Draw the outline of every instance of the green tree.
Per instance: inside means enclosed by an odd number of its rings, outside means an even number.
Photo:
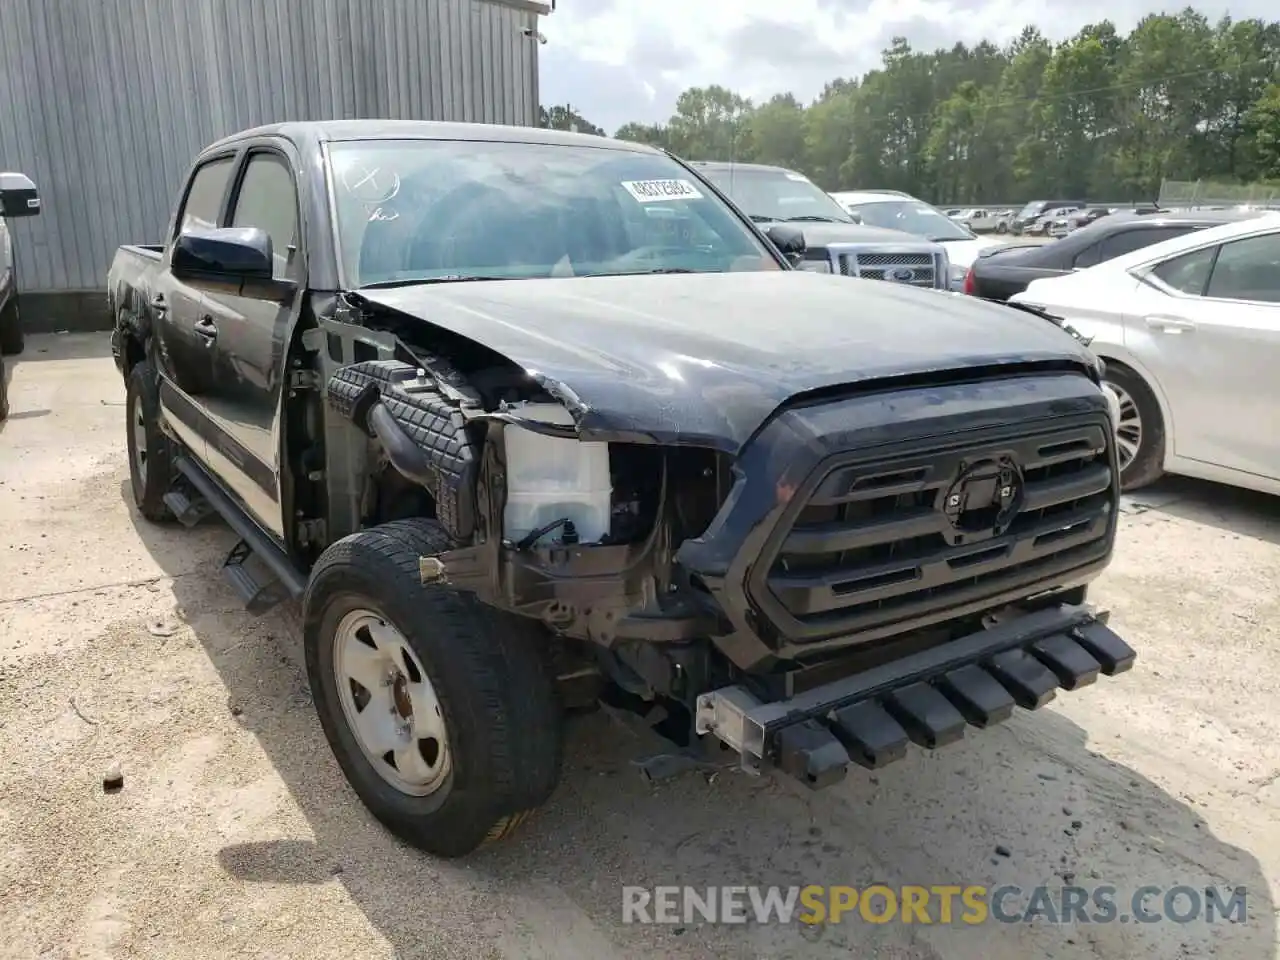
[[[777,95],[751,113],[747,121],[753,161],[791,168],[801,167],[806,164],[807,156],[805,137],[805,109],[795,97],[789,93]]]
[[[666,126],[659,124],[643,124],[632,122],[623,125],[615,132],[614,137],[618,139],[642,143],[662,149],[670,149],[670,132]]]
[[[1245,116],[1245,128],[1255,138],[1258,172],[1262,178],[1280,180],[1280,85],[1272,83]]]
[[[656,145],[692,159],[756,160],[801,170],[826,189],[895,188],[940,202],[985,204],[1067,195],[1096,200],[1153,199],[1166,179],[1223,179],[1242,182],[1277,176],[1277,79],[1280,75],[1280,21],[1222,19],[1213,24],[1191,7],[1177,13],[1146,16],[1126,37],[1107,21],[1087,26],[1061,44],[1052,43],[1033,25],[1004,47],[985,41],[924,51],[897,36],[882,53],[880,64],[860,77],[833,78],[811,104],[783,92],[758,105],[721,85],[686,89],[666,124],[624,124],[616,136]],[[555,126],[572,112],[568,107],[548,110],[546,122]]]
[[[539,126],[556,130],[573,131],[601,136],[605,136],[606,132],[588,121],[568,105],[557,105],[549,108],[539,107]]]
[[[718,160],[749,159],[751,154],[750,119],[753,109],[749,100],[721,86],[713,85],[705,88],[690,88],[678,96],[675,113],[667,124],[672,150],[689,159],[704,160]]]

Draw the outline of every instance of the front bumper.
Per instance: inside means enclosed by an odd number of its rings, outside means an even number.
[[[843,779],[851,762],[873,770],[905,756],[909,742],[930,750],[962,739],[968,726],[985,728],[1006,720],[1018,706],[1032,711],[1051,701],[1059,688],[1071,691],[1131,669],[1137,654],[1106,625],[1106,617],[1085,606],[1060,606],[998,621],[986,629],[775,702],[760,702],[744,686],[727,687],[699,696],[694,726],[699,736],[713,736],[740,754],[743,768],[755,774],[771,767],[790,774],[815,790]]]

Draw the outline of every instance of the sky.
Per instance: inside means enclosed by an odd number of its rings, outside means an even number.
[[[1150,12],[1178,12],[1187,0],[1161,5],[1145,0],[925,0],[673,0],[557,0],[555,12],[544,18],[541,28],[548,42],[539,48],[543,105],[567,104],[611,134],[626,121],[663,122],[673,113],[676,95],[688,87],[718,83],[760,102],[778,92],[790,91],[806,103],[818,94],[825,82],[838,76],[858,76],[880,64],[880,53],[896,34],[907,37],[914,47],[928,50],[987,39],[1003,44],[1031,23],[1053,40],[1063,39],[1089,23],[1110,19],[1125,33]],[[1275,0],[1206,0],[1192,4],[1212,21],[1227,13],[1236,19],[1277,17]]]

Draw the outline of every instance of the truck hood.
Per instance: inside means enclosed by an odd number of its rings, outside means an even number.
[[[804,235],[808,250],[820,249],[832,243],[868,242],[901,243],[907,242],[915,244],[928,243],[919,237],[900,231],[852,223],[830,222],[770,221],[756,223],[763,230],[767,230],[772,225],[784,223],[788,226],[799,228]]]
[[[965,240],[947,241],[940,244],[947,253],[949,262],[954,266],[966,268],[970,267],[980,254],[986,250],[999,247],[1003,245],[1001,241],[987,238],[976,238],[971,240]]]
[[[464,282],[360,290],[349,295],[357,307],[375,306],[397,311],[496,351],[530,373],[569,408],[583,437],[699,445],[736,453],[781,404],[798,394],[829,387],[869,385],[878,380],[1040,362],[1093,370],[1096,361],[1075,339],[1050,322],[1018,310],[958,294],[796,271],[726,273]]]

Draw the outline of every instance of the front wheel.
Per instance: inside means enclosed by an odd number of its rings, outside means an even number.
[[[9,300],[0,312],[0,355],[15,355],[23,352],[25,343],[18,305],[16,296],[11,295]]]
[[[458,857],[507,834],[550,797],[559,777],[562,719],[546,654],[547,637],[538,623],[502,614],[447,586],[421,583],[418,558],[448,550],[451,541],[435,521],[414,518],[357,532],[329,546],[315,565],[304,601],[305,654],[313,699],[327,739],[349,783],[372,814],[402,840],[438,856]]]
[[[1159,405],[1152,390],[1140,376],[1126,367],[1109,362],[1104,376],[1104,387],[1111,391],[1118,414],[1115,425],[1117,452],[1121,475],[1121,488],[1126,491],[1134,490],[1152,483],[1162,475],[1165,450],[1165,431]]]

